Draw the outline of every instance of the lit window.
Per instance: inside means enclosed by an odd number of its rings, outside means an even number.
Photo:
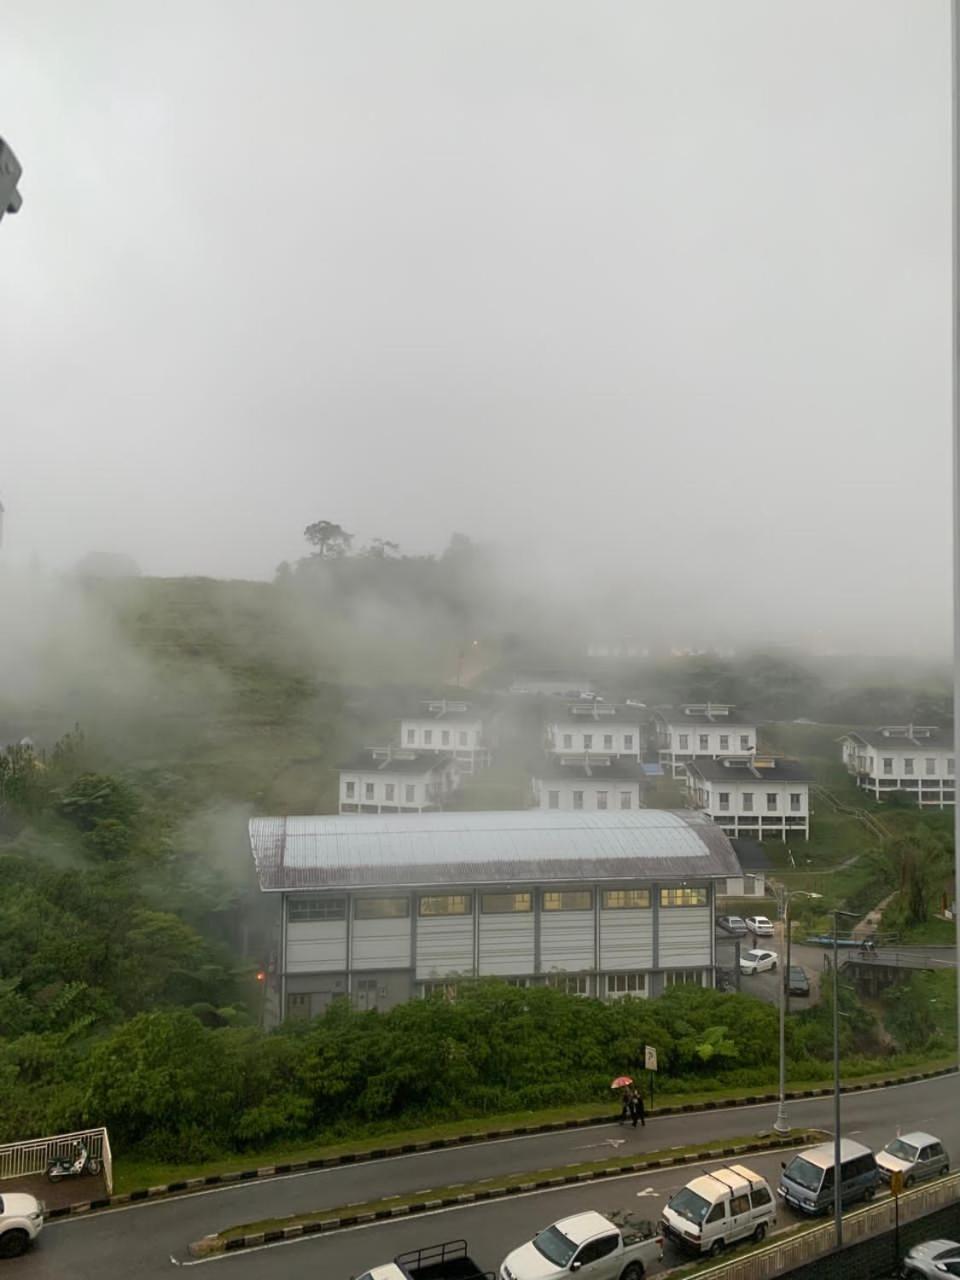
[[[632,806],[632,793],[629,791],[622,791],[620,794],[620,810],[629,810]]]
[[[620,889],[603,891],[602,902],[603,908],[609,910],[632,909],[648,909],[651,905],[651,891],[647,889]]]
[[[754,796],[752,792],[744,792],[742,795],[742,807],[744,812],[753,812],[754,808],[753,802],[754,800]]]
[[[608,791],[597,791],[596,796],[597,810],[606,810],[608,807]]]
[[[767,793],[766,798],[766,808],[768,812],[776,812],[778,807],[778,797],[777,793]]]
[[[660,888],[660,907],[703,907],[707,905],[707,888],[677,887],[675,888]]]
[[[507,894],[487,894],[481,895],[481,913],[486,914],[497,914],[524,913],[532,911],[533,904],[532,893],[528,892]]]
[[[593,904],[592,890],[572,890],[570,891],[544,891],[542,899],[543,911],[587,911],[592,910]]]
[[[626,973],[614,973],[606,975],[606,991],[608,996],[639,995],[646,995],[646,973],[628,972]]]
[[[346,898],[300,897],[289,897],[288,902],[288,921],[292,923],[301,922],[341,921],[346,919]]]
[[[584,793],[582,790],[575,790],[573,793],[573,807],[575,810],[579,810],[583,809]]]
[[[355,783],[352,781],[347,781],[345,785],[345,793],[348,798],[353,798],[355,794]]]
[[[388,897],[384,898],[354,898],[354,918],[359,920],[372,919],[407,918],[410,912],[410,906],[409,899],[405,897]]]
[[[551,809],[559,809],[560,794],[559,791],[553,790],[548,792],[548,807]]]
[[[472,910],[472,895],[461,895],[424,896],[419,898],[418,912],[421,917],[428,916],[461,916],[471,914]]]

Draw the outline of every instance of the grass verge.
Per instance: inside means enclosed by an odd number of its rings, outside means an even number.
[[[610,1101],[530,1111],[522,1111],[440,1122],[404,1130],[381,1130],[328,1143],[311,1142],[295,1146],[279,1145],[192,1164],[168,1164],[123,1157],[114,1159],[114,1192],[126,1193],[143,1188],[282,1164],[294,1164],[309,1160],[330,1159],[353,1152],[364,1153],[386,1147],[404,1146],[470,1135],[476,1140],[491,1132],[569,1121],[601,1121],[613,1114]],[[742,1102],[746,1098],[773,1091],[775,1086],[756,1086],[690,1093],[658,1095],[651,1116],[661,1115],[664,1108],[712,1103],[717,1108]],[[957,1065],[953,1056],[929,1060],[920,1059],[897,1070],[847,1078],[847,1085],[867,1086],[925,1071],[945,1070]],[[827,1087],[833,1082],[826,1078],[787,1082],[789,1091],[795,1093]]]

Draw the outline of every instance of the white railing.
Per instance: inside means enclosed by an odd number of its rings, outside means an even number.
[[[107,1193],[112,1194],[113,1185],[112,1168],[112,1155],[106,1128],[100,1128],[59,1135],[23,1142],[0,1145],[0,1181],[13,1178],[44,1174],[50,1161],[62,1157],[71,1157],[75,1142],[84,1142],[90,1155],[101,1160]]]
[[[835,1225],[831,1215],[827,1221],[796,1232],[742,1257],[699,1271],[697,1280],[765,1280],[800,1267],[833,1251],[835,1242]],[[954,1173],[900,1195],[899,1218],[901,1225],[960,1201],[960,1174]],[[846,1214],[843,1223],[844,1246],[853,1245],[879,1234],[894,1230],[895,1210],[893,1196],[885,1196],[881,1201]]]

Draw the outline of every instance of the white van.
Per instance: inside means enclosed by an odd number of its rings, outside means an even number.
[[[776,1204],[767,1181],[760,1175],[742,1165],[733,1165],[712,1170],[695,1178],[667,1202],[663,1212],[663,1231],[684,1249],[700,1254],[718,1255],[726,1246],[749,1237],[759,1243],[776,1222]]]

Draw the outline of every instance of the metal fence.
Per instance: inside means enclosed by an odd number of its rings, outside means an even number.
[[[826,1221],[789,1235],[743,1257],[698,1271],[698,1280],[766,1280],[807,1264],[833,1251],[835,1242],[835,1226],[832,1217]],[[960,1202],[960,1174],[954,1173],[900,1195],[899,1216],[901,1226],[918,1218]],[[895,1208],[893,1196],[887,1196],[882,1201],[844,1215],[844,1246],[857,1244],[874,1236],[894,1230]]]
[[[102,1160],[103,1174],[108,1194],[112,1194],[113,1187],[112,1166],[112,1156],[107,1130],[101,1127],[94,1129],[59,1135],[23,1142],[0,1145],[0,1181],[13,1178],[44,1174],[50,1161],[58,1158],[71,1156],[75,1142],[84,1142],[90,1155]]]

